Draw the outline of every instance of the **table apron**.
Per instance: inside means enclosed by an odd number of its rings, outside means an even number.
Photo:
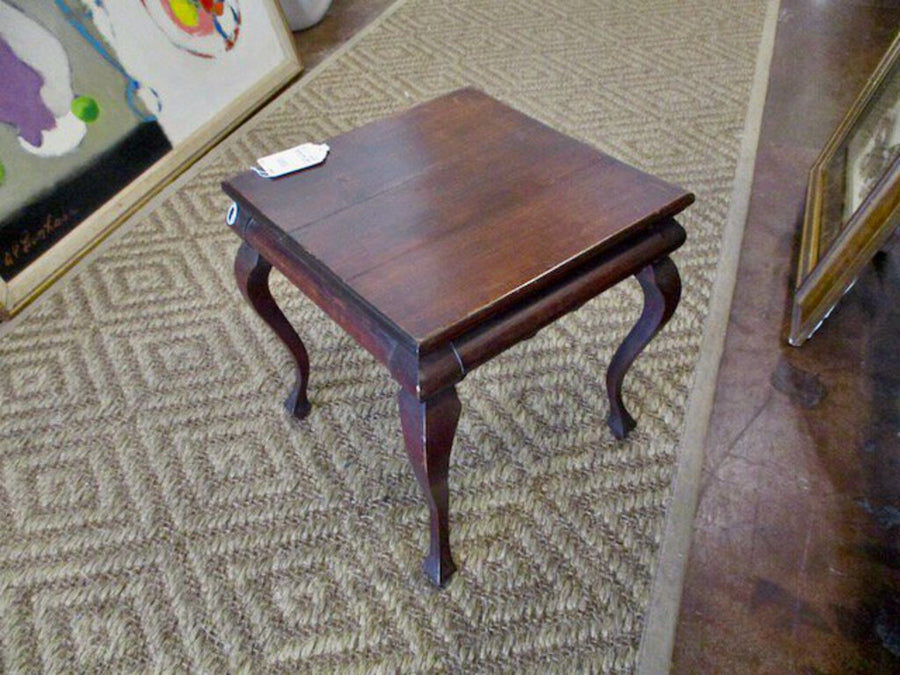
[[[233,227],[241,238],[279,271],[356,341],[386,367],[397,382],[406,389],[417,394],[419,360],[416,349],[409,345],[378,317],[363,308],[358,301],[351,297],[342,283],[304,261],[300,262],[297,257],[285,249],[285,244],[293,243],[286,237],[279,242],[274,229],[249,216],[245,216]]]
[[[457,382],[480,365],[521,341],[532,337],[540,330],[564,315],[575,310],[604,291],[682,246],[686,236],[682,227],[672,218],[656,225],[655,231],[636,240],[631,238],[603,255],[599,260],[590,261],[556,284],[525,300],[499,316],[453,339],[449,345],[442,345],[420,357],[418,392],[420,399],[424,399]]]
[[[285,248],[295,244],[286,236],[279,237],[276,229],[246,214],[242,214],[233,229],[333,320],[386,367],[397,382],[420,400],[425,400],[462,380],[469,372],[521,341],[532,337],[540,330],[641,269],[677,249],[685,240],[685,230],[671,217],[639,235],[621,242],[597,258],[581,265],[555,284],[523,300],[501,314],[450,340],[429,347],[424,352],[407,342],[375,312],[362,306],[361,301],[351,295],[340,281],[317,269],[298,254]]]

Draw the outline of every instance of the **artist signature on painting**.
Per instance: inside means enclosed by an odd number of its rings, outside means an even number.
[[[31,254],[43,243],[50,239],[54,233],[68,225],[76,214],[76,210],[70,210],[57,215],[51,214],[46,215],[42,224],[37,228],[20,235],[18,241],[13,243],[2,253],[2,265],[4,269],[13,269],[21,259]]]

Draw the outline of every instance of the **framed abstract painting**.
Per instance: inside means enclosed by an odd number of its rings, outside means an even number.
[[[163,186],[301,71],[292,39],[276,0],[0,0],[0,297],[0,321],[21,310]]]
[[[795,346],[802,345],[817,329],[856,280],[860,272],[900,224],[900,36],[897,37],[810,170],[792,314],[789,343]]]

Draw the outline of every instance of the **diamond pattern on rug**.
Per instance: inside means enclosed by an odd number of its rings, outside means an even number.
[[[765,2],[551,0],[542,2],[404,0],[351,47],[299,82],[212,152],[199,171],[149,214],[129,224],[88,264],[56,287],[0,340],[0,668],[12,672],[515,672],[519,673],[630,672],[635,664],[674,472],[678,445],[711,295],[762,28]],[[604,375],[612,352],[640,313],[638,284],[624,283],[472,373],[459,387],[463,410],[450,467],[452,536],[460,571],[444,592],[433,591],[419,570],[427,535],[427,512],[404,455],[393,384],[386,372],[275,272],[272,291],[307,343],[312,363],[311,416],[298,425],[280,407],[293,381],[291,358],[241,299],[230,271],[238,242],[223,222],[228,203],[218,184],[260,156],[306,141],[318,141],[464,85],[473,85],[554,127],[698,194],[684,217],[689,242],[675,254],[686,289],[676,316],[632,368],[624,392],[640,427],[626,442],[616,442],[605,429]]]

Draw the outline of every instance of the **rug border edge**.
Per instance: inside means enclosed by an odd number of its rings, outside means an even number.
[[[696,376],[687,405],[681,441],[676,450],[678,457],[671,498],[665,524],[646,618],[639,648],[635,672],[644,675],[670,672],[680,606],[698,500],[705,445],[724,347],[752,188],[756,160],[781,0],[768,0],[759,47],[731,198],[722,239],[722,251],[716,273],[709,309],[710,316],[716,316],[720,321],[708,321],[700,346],[700,357],[695,367]]]

